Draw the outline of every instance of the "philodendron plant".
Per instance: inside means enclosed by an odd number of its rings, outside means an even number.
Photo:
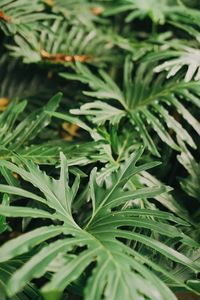
[[[200,4],[196,0],[0,0],[0,140],[0,300],[177,300],[183,294],[200,297],[199,207],[200,191],[199,144],[200,125],[199,120],[200,96]]]

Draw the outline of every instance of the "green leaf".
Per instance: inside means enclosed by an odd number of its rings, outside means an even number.
[[[23,263],[23,260],[12,260],[10,261],[5,263],[1,263],[0,266],[0,280],[1,284],[0,285],[0,289],[2,300],[6,299],[7,298],[6,291],[6,285],[9,279],[15,271],[19,268],[20,268]],[[29,284],[24,287],[23,291],[19,292],[17,295],[12,297],[12,300],[23,300],[36,299],[40,300],[42,299],[39,291],[36,287],[36,286],[32,284]]]
[[[200,193],[199,182],[200,174],[199,170],[199,165],[198,163],[192,155],[190,151],[182,144],[181,143],[182,150],[181,154],[177,156],[178,161],[180,162],[187,171],[188,173],[188,177],[185,178],[180,180],[180,183],[183,190],[189,195],[199,200]]]
[[[3,205],[0,205],[0,214],[4,216],[11,217],[21,217],[40,218],[45,218],[55,220],[55,219],[59,219],[59,214],[57,217],[56,214],[51,214],[42,210],[39,209],[26,207],[10,206],[7,207]]]
[[[44,172],[40,171],[36,165],[29,161],[21,160],[26,163],[27,171],[9,162],[3,161],[0,162],[0,165],[6,167],[12,171],[17,173],[23,178],[39,188],[44,195],[48,201],[43,201],[41,197],[36,196],[35,199],[41,201],[48,205],[52,208],[56,210],[60,215],[61,220],[66,219],[64,218],[71,220],[71,208],[66,199],[67,195],[67,190],[66,192],[65,187],[63,191],[60,187],[67,175],[67,171],[65,168],[65,162],[66,158],[61,154],[61,176],[59,180],[56,180],[48,177]],[[23,196],[27,196],[33,199],[35,195],[24,193],[19,189],[12,187],[12,193],[19,193]],[[5,193],[4,185],[2,188]]]
[[[184,46],[186,47],[182,47],[182,50],[179,57],[176,58],[165,62],[157,66],[154,70],[159,73],[165,70],[168,72],[167,77],[168,78],[172,77],[172,76],[176,75],[179,70],[187,64],[188,68],[184,79],[186,83],[187,82],[191,81],[193,77],[196,81],[200,80],[200,50],[196,49]]]
[[[24,234],[14,239],[9,241],[3,245],[0,249],[0,261],[3,262],[12,258],[19,255],[29,252],[31,248],[41,244],[41,243],[66,231],[66,228],[62,226],[44,226],[46,227],[41,227]]]
[[[58,107],[62,95],[63,94],[59,93],[52,97],[49,101],[43,108],[38,110],[34,111],[30,114],[22,121],[16,126],[15,125],[17,119],[20,113],[24,110],[26,104],[26,100],[18,104],[12,103],[9,105],[8,109],[3,112],[0,116],[0,124],[2,127],[0,131],[1,142],[0,143],[2,147],[8,148],[8,150],[12,150],[16,151],[21,147],[25,145],[36,137],[41,130],[47,126],[50,122],[51,118],[46,112],[46,110],[51,111],[55,111]]]
[[[70,239],[66,240],[60,240],[55,242],[50,245],[43,248],[39,253],[34,256],[18,271],[16,271],[8,283],[7,288],[8,293],[11,297],[13,295],[25,285],[27,281],[28,281],[33,278],[41,277],[46,271],[46,269],[49,263],[60,253],[68,251],[72,249],[74,244],[75,246],[76,244],[84,242],[84,240],[74,239]]]
[[[6,220],[5,215],[0,212],[0,233],[2,233],[8,229],[9,228],[7,222],[6,224]],[[9,207],[8,205],[9,205],[10,200],[8,195],[6,194],[3,196],[2,205],[0,205],[1,206],[5,208],[5,209]]]
[[[81,109],[72,109],[70,112],[73,114],[81,115],[92,116],[92,122],[99,125],[104,124],[108,119],[112,125],[119,123],[121,118],[125,116],[125,112],[122,110],[116,108],[106,103],[100,101],[96,101],[92,103],[83,104],[80,108]]]
[[[136,164],[144,150],[138,149],[114,174],[110,175],[110,186],[97,185],[94,171],[92,171],[90,186],[91,197],[94,205],[93,210],[88,212],[88,222],[84,221],[78,225],[71,214],[71,208],[79,186],[79,177],[75,178],[74,182],[70,188],[65,156],[61,153],[61,165],[60,178],[57,180],[50,178],[32,163],[23,160],[24,169],[8,162],[0,162],[6,167],[13,171],[17,171],[26,181],[30,182],[46,196],[46,205],[54,207],[55,213],[51,214],[43,208],[37,209],[29,207],[25,208],[11,206],[7,208],[0,206],[0,213],[14,217],[14,215],[21,216],[45,217],[60,220],[63,224],[40,227],[7,242],[0,249],[0,261],[5,262],[17,256],[27,253],[32,249],[36,252],[12,275],[6,286],[8,295],[12,296],[24,288],[32,279],[41,277],[50,270],[53,274],[41,289],[45,299],[60,298],[66,287],[80,278],[89,267],[92,271],[85,288],[85,298],[91,300],[99,300],[103,297],[107,299],[120,299],[125,296],[131,299],[144,299],[148,297],[153,300],[175,300],[174,296],[165,283],[156,273],[157,271],[174,282],[178,285],[187,286],[170,273],[166,266],[162,264],[162,258],[181,265],[193,272],[199,271],[199,265],[183,254],[175,249],[177,243],[189,245],[191,248],[200,246],[176,226],[189,226],[189,224],[171,214],[154,210],[143,210],[137,209],[119,210],[119,203],[125,203],[120,198],[124,195],[126,201],[132,198],[154,197],[167,189],[160,187],[139,189],[130,193],[125,188],[127,183],[133,175],[158,164],[153,162],[140,165]],[[62,267],[52,269],[52,264],[62,258]],[[162,237],[168,237],[177,241],[171,247],[167,239]],[[15,188],[23,196],[22,188],[11,187],[11,191]],[[59,202],[65,210],[65,217],[60,210]],[[155,257],[162,257],[161,261],[154,262]],[[138,248],[138,244],[142,246],[142,251]],[[131,245],[129,241],[135,241]],[[95,289],[98,283],[98,290]]]
[[[133,78],[133,70],[132,63],[128,55],[124,65],[124,76],[123,89],[117,86],[109,75],[101,72],[99,76],[94,74],[85,66],[78,64],[76,66],[77,75],[73,75],[61,74],[65,78],[78,80],[89,85],[92,91],[84,92],[85,95],[93,97],[95,101],[91,102],[85,103],[78,109],[72,109],[71,111],[73,114],[86,116],[92,123],[100,125],[108,121],[112,124],[120,124],[121,118],[129,124],[129,128],[134,131],[137,135],[154,155],[160,156],[158,147],[153,138],[152,128],[161,140],[176,151],[181,151],[177,141],[179,140],[195,149],[196,145],[191,134],[176,116],[171,107],[174,107],[175,111],[199,134],[200,130],[200,125],[198,121],[184,105],[184,101],[188,101],[193,104],[199,106],[199,102],[196,95],[200,94],[198,82],[186,82],[182,81],[181,76],[177,76],[176,80],[172,80],[165,81],[162,75],[156,76],[152,69],[153,65],[145,63],[141,64],[137,69]],[[96,98],[113,102],[112,109],[109,104],[97,101]],[[183,104],[179,102],[179,98],[184,98]],[[113,101],[113,99],[119,102],[118,104]],[[116,90],[116,95],[112,93]]]

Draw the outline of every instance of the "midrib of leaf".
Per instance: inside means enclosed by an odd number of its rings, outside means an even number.
[[[101,239],[96,238],[95,235],[94,235],[89,232],[87,232],[90,236],[92,239],[96,241],[96,243],[100,244],[100,246],[105,253],[107,253],[107,259],[105,259],[104,264],[104,265],[109,263],[110,261],[115,266],[116,270],[116,277],[121,278],[122,278],[122,267],[119,263],[113,256],[112,250],[108,247],[107,248],[101,240]],[[155,271],[155,269],[157,270],[163,274],[167,277],[175,280],[175,278],[169,273],[164,269],[159,266],[157,266],[154,262],[150,261],[145,255],[144,257],[135,251],[136,250],[131,249],[122,243],[116,240],[114,240],[112,241],[117,243],[115,244],[119,244],[121,248],[125,249],[125,252],[142,259],[145,262],[152,265]],[[132,261],[136,259],[132,257]],[[125,285],[127,286],[126,282],[124,280]],[[134,262],[137,264],[137,261]],[[182,286],[185,286],[183,283]],[[119,256],[121,253],[120,251]],[[110,238],[109,241],[110,243]],[[113,290],[114,292],[114,287]]]
[[[98,257],[102,256],[102,252],[106,253],[107,259],[104,261],[112,262],[116,269],[116,273],[121,274],[122,269],[120,264],[119,263],[113,256],[112,250],[108,247],[105,246],[103,242],[94,235],[88,231],[87,231],[84,229],[79,228],[78,230],[81,235],[85,235],[90,241],[94,241],[94,243],[96,246],[93,251],[97,254],[97,257],[100,256]],[[88,247],[93,247],[95,246],[89,243],[91,242],[88,242]],[[67,281],[66,278],[63,278],[62,281],[63,283],[63,280]],[[117,244],[117,241],[116,242]]]
[[[105,247],[105,246],[100,239],[99,239],[89,231],[86,230],[86,226],[84,229],[79,228],[79,230],[80,230],[89,237],[89,239],[93,240],[97,245],[99,245],[98,249],[100,246],[103,250],[103,251],[107,253],[108,257],[110,257],[111,261],[112,259],[115,264],[116,262],[116,261],[113,256],[112,253],[108,247]]]
[[[89,221],[85,227],[84,229],[87,230],[87,229],[92,222],[95,217],[102,208],[106,202],[115,190],[120,182],[120,181],[122,178],[127,169],[125,169],[122,173],[113,187],[108,194],[101,203],[95,211],[93,211],[93,213]]]
[[[147,165],[149,166],[148,167],[154,167],[149,165],[151,164],[141,165],[137,167],[135,165],[143,152],[143,147],[140,147],[136,153],[135,151],[135,153],[130,160],[129,164],[125,166],[125,167],[121,172],[120,176],[117,179],[113,186],[109,192],[102,201],[97,208],[98,209],[93,210],[92,216],[91,217],[89,221],[86,225],[84,229],[86,230],[92,222],[93,220],[99,212],[102,209],[109,198],[118,186],[120,183],[120,182],[125,180],[127,182],[130,178],[130,174],[126,174],[128,175],[124,178],[123,178],[126,173],[129,169],[131,165],[134,166],[134,173],[132,170],[131,175],[132,177],[136,172],[140,172],[144,167],[145,166],[147,168]],[[158,165],[157,164],[156,162],[154,166]]]
[[[116,268],[120,270],[120,266],[118,262],[117,262],[113,256],[113,255],[109,248],[104,245],[101,240],[96,238],[95,235],[92,234],[88,231],[86,231],[85,229],[83,230],[87,232],[88,235],[89,233],[90,238],[94,240],[96,243],[100,245],[100,246],[107,255],[108,259],[109,259],[113,262],[116,267]]]

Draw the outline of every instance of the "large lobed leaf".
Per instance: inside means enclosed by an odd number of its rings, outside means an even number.
[[[84,115],[94,123],[99,125],[108,121],[112,124],[119,121],[122,117],[129,121],[130,128],[137,132],[143,142],[154,155],[159,156],[159,146],[157,146],[152,136],[154,130],[161,140],[172,148],[177,151],[181,150],[178,144],[178,140],[196,149],[196,145],[190,133],[186,130],[185,121],[199,134],[200,130],[200,125],[198,121],[190,112],[187,108],[187,102],[199,107],[199,101],[198,97],[199,91],[199,82],[184,82],[178,77],[174,80],[166,81],[162,75],[154,78],[151,65],[141,64],[133,80],[132,75],[132,64],[128,56],[124,66],[124,73],[123,90],[118,86],[109,75],[102,71],[99,72],[99,76],[92,73],[87,67],[77,63],[77,74],[60,73],[62,77],[69,79],[77,80],[88,84],[92,90],[84,92],[85,95],[103,100],[116,101],[111,110],[110,105],[99,100],[91,103],[84,104],[78,109],[71,110],[71,113],[78,115]],[[120,110],[118,107],[119,103],[121,106]],[[179,99],[184,99],[185,103],[182,101]]]
[[[143,299],[162,300],[177,299],[164,282],[159,277],[159,273],[174,283],[189,289],[180,279],[172,275],[164,266],[154,263],[154,258],[159,255],[170,261],[184,266],[192,271],[199,271],[199,266],[187,257],[168,245],[167,238],[176,239],[180,243],[194,247],[199,247],[197,243],[181,231],[180,226],[189,225],[183,220],[171,214],[157,210],[133,209],[135,208],[123,209],[123,204],[138,199],[155,197],[166,191],[165,186],[146,188],[133,191],[127,191],[123,188],[134,174],[152,167],[157,163],[151,163],[135,166],[142,153],[140,148],[122,165],[119,171],[112,174],[110,178],[111,184],[107,189],[104,185],[99,186],[96,182],[95,168],[91,173],[90,186],[90,197],[92,201],[93,210],[89,213],[89,218],[78,225],[72,214],[73,204],[79,185],[79,176],[74,181],[69,187],[69,182],[66,159],[61,153],[61,165],[60,178],[56,180],[49,177],[31,162],[23,160],[25,169],[9,162],[1,161],[1,166],[19,174],[25,180],[31,183],[41,191],[42,197],[15,186],[0,185],[0,192],[14,194],[22,197],[34,199],[45,204],[42,209],[14,206],[0,205],[0,214],[10,217],[26,217],[56,220],[60,225],[43,226],[22,235],[4,244],[0,249],[0,259],[2,263],[29,252],[33,247],[37,252],[13,274],[7,284],[7,292],[10,297],[15,294],[34,278],[42,277],[48,270],[52,272],[49,282],[41,288],[45,299],[59,299],[67,286],[82,276],[83,272],[88,273],[89,277],[84,289],[85,299],[95,300],[106,299]],[[51,267],[62,257],[62,265],[56,269]],[[137,245],[141,246],[144,251],[138,251]],[[34,247],[38,245],[42,246],[41,250]],[[134,241],[133,247],[128,241]],[[158,238],[153,238],[156,233]],[[53,210],[53,214],[48,211]]]

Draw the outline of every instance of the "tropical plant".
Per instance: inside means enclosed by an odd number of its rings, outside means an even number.
[[[198,150],[200,127],[198,110],[200,106],[200,49],[200,23],[199,2],[195,0],[70,0],[66,1],[60,0],[0,0],[0,119],[0,299],[5,300],[119,300],[173,300],[181,298],[179,292],[200,296],[199,279],[200,266],[199,243],[199,201],[200,191]]]
[[[107,103],[98,100],[88,103],[82,105],[80,109],[75,109],[71,110],[71,114],[86,115],[94,123],[100,125],[108,121],[112,124],[118,123],[124,116],[130,121],[130,128],[135,127],[135,129],[140,135],[144,143],[154,155],[159,156],[159,152],[152,139],[148,131],[149,124],[155,130],[162,141],[166,143],[174,149],[179,151],[179,147],[169,133],[167,128],[172,129],[177,137],[182,141],[188,143],[191,147],[196,148],[195,144],[191,137],[182,126],[175,116],[169,114],[168,110],[173,106],[177,110],[181,117],[185,119],[193,128],[198,134],[200,131],[200,124],[183,105],[179,100],[179,97],[186,98],[186,100],[198,105],[196,97],[199,93],[199,83],[193,82],[185,83],[178,78],[175,80],[166,82],[162,75],[155,79],[152,73],[152,66],[141,65],[137,71],[134,80],[132,80],[132,65],[128,58],[125,63],[124,72],[123,89],[120,89],[112,79],[104,71],[100,70],[100,77],[95,76],[87,67],[77,63],[77,75],[61,73],[64,78],[78,80],[89,85],[93,91],[84,92],[85,95],[98,99],[115,100],[121,107],[118,108]],[[166,125],[166,127],[163,126],[163,121]]]
[[[180,225],[188,225],[184,221],[168,213],[160,212],[156,210],[124,208],[135,199],[151,198],[165,191],[164,187],[143,188],[130,191],[123,190],[127,182],[134,174],[152,167],[157,163],[149,163],[135,166],[141,154],[141,150],[137,150],[130,158],[110,179],[111,183],[109,188],[98,186],[96,182],[96,168],[91,171],[89,186],[89,198],[92,202],[92,211],[88,213],[79,225],[73,216],[73,206],[79,187],[80,176],[76,176],[70,187],[66,159],[61,153],[61,168],[59,180],[50,178],[32,163],[21,160],[25,165],[25,170],[7,161],[1,161],[1,165],[18,174],[25,180],[27,180],[42,192],[43,197],[23,189],[12,186],[0,185],[0,192],[13,194],[37,201],[43,205],[43,209],[19,206],[6,206],[2,204],[0,208],[0,214],[9,217],[25,217],[49,219],[55,224],[38,228],[4,244],[1,249],[0,256],[0,261],[3,262],[28,252],[39,244],[44,246],[34,255],[18,270],[10,278],[7,287],[8,295],[12,296],[23,288],[33,278],[38,278],[48,271],[53,273],[49,282],[41,289],[46,299],[58,299],[69,284],[77,280],[85,272],[90,274],[84,291],[86,299],[101,299],[103,295],[105,299],[120,299],[122,295],[126,295],[130,299],[141,297],[144,299],[148,296],[157,299],[173,299],[174,297],[171,292],[156,275],[150,272],[145,266],[146,265],[176,282],[176,277],[172,277],[165,269],[154,262],[155,257],[160,254],[171,260],[184,265],[194,271],[198,271],[200,267],[179,252],[163,243],[161,235],[171,238],[178,238],[177,243],[180,242],[198,247],[197,243],[180,231]],[[45,241],[53,237],[58,239],[45,245]],[[134,247],[130,247],[128,240],[136,243]],[[54,269],[53,265],[61,263],[60,268]],[[154,231],[161,237],[155,240]],[[177,227],[170,225],[168,221],[175,223]],[[140,228],[139,232],[132,229]],[[176,283],[181,286],[181,281]],[[143,288],[143,282],[147,283]],[[101,281],[101,286],[97,287]]]

